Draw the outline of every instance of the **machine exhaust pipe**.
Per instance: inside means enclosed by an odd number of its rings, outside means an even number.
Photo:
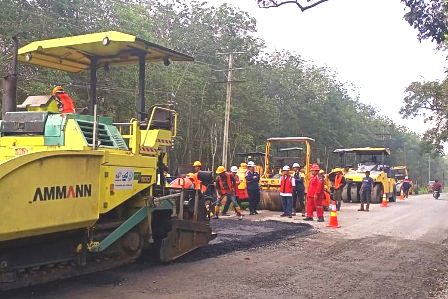
[[[2,119],[4,119],[7,111],[8,112],[16,111],[17,102],[16,104],[17,84],[17,76],[18,54],[18,39],[15,35],[12,39],[13,39],[13,55],[10,74],[5,76],[2,81],[3,88],[2,105]]]

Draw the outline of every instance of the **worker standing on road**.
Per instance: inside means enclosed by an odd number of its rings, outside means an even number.
[[[282,217],[287,217],[292,218],[292,213],[293,205],[292,207],[293,199],[293,190],[295,186],[295,181],[293,177],[289,174],[290,168],[288,165],[284,165],[282,169],[282,175],[280,181],[280,195],[282,203],[283,210],[283,214],[279,215]]]
[[[331,184],[328,176],[322,168],[319,172],[319,177],[320,175],[324,183],[324,199],[323,204],[324,210],[327,210],[329,208],[331,200],[331,196],[330,192]]]
[[[409,192],[412,186],[412,181],[408,179],[410,178],[407,176],[405,176],[405,178],[402,183],[401,189],[403,190],[404,197],[407,198],[408,198],[409,194]]]
[[[298,163],[294,163],[293,166],[294,173],[293,178],[294,176],[295,184],[293,198],[293,215],[295,215],[295,211],[299,211],[301,213],[304,218],[305,216],[305,211],[304,196],[305,188],[304,179],[305,179],[304,175],[300,170],[300,166]]]
[[[75,113],[75,108],[74,101],[62,87],[63,86],[55,86],[52,91],[52,95],[56,100],[58,107],[60,113],[65,113],[63,114],[71,113]]]
[[[236,182],[235,197],[237,204],[238,202],[237,189],[240,183],[240,180],[237,174],[238,170],[238,167],[236,166],[232,166],[231,168],[231,172],[234,176]],[[228,197],[226,197],[226,201],[222,212],[222,216],[229,216],[231,215],[227,213],[232,202],[232,200]]]
[[[361,189],[360,187],[361,199],[361,205],[360,209],[357,210],[359,211],[369,211],[369,209],[371,198],[371,194],[373,187],[374,181],[370,176],[370,171],[365,171],[365,176],[362,180]],[[366,204],[366,208],[364,210],[364,204]]]
[[[334,192],[334,200],[336,201],[336,205],[337,211],[340,211],[340,209],[342,201],[342,192],[344,187],[346,183],[342,168],[338,168],[334,170],[336,174],[334,178],[334,186],[333,184]]]
[[[318,218],[317,222],[324,222],[323,208],[324,192],[324,183],[323,179],[319,174],[320,168],[318,164],[313,164],[311,167],[312,176],[309,184],[307,196],[306,207],[307,217],[303,220],[309,221],[313,221],[313,217],[314,209],[316,209],[317,216]]]
[[[226,172],[224,166],[219,166],[216,171],[217,177],[215,181],[216,188],[218,195],[218,199],[215,206],[215,219],[218,219],[219,211],[222,201],[225,197],[227,201],[231,201],[233,203],[235,212],[241,221],[242,220],[242,216],[240,208],[237,202],[235,197],[237,185],[236,184],[236,178],[232,173]]]
[[[245,177],[247,185],[247,190],[249,198],[249,207],[250,215],[254,215],[258,214],[257,209],[260,199],[260,187],[259,185],[260,175],[255,169],[256,165],[253,161],[249,161],[247,164],[248,170],[246,173]]]

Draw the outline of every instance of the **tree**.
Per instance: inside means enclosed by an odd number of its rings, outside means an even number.
[[[303,12],[325,2],[329,1],[327,0],[306,0],[306,3],[304,4],[305,0],[301,1],[302,0],[257,0],[257,2],[260,8],[266,8],[279,7],[286,4],[294,4]]]
[[[426,141],[430,144],[435,144],[439,153],[443,149],[442,144],[448,141],[448,79],[446,79],[442,82],[413,82],[406,90],[406,95],[404,99],[404,105],[399,112],[406,118],[412,118],[418,116],[423,117],[426,123],[429,123],[433,126],[425,132],[424,136]]]
[[[448,2],[444,0],[433,0],[429,1],[425,0],[402,0],[403,3],[409,8],[404,17],[408,23],[419,31],[418,37],[420,40],[425,39],[431,39],[439,44],[446,40],[446,35],[448,32],[448,21],[447,17],[448,7]]]
[[[333,70],[308,63],[300,55],[284,51],[270,52],[265,48],[263,40],[255,37],[257,31],[256,20],[247,13],[228,5],[212,7],[199,1],[176,0],[167,2],[142,0],[100,0],[96,1],[80,0],[13,0],[0,2],[0,64],[9,60],[9,41],[12,33],[19,32],[22,45],[35,40],[99,31],[114,30],[132,33],[146,39],[195,56],[195,63],[172,63],[168,68],[161,63],[152,63],[147,65],[146,107],[156,104],[172,104],[179,113],[178,133],[172,157],[173,165],[188,164],[195,160],[201,160],[206,167],[213,168],[221,156],[225,87],[214,82],[226,80],[211,70],[226,68],[227,62],[215,53],[232,50],[245,51],[237,59],[237,65],[246,68],[238,72],[238,79],[244,79],[243,83],[235,84],[232,103],[230,145],[233,165],[242,162],[234,153],[258,150],[263,150],[266,138],[288,136],[308,136],[316,139],[313,149],[313,159],[327,160],[329,151],[342,147],[375,146],[383,144],[376,134],[387,127],[392,137],[388,144],[402,161],[420,161],[422,142],[419,137],[400,129],[389,119],[380,116],[373,107],[361,103],[352,88],[340,82]],[[98,69],[98,93],[99,113],[113,117],[116,122],[126,121],[135,116],[135,104],[137,67]],[[88,98],[88,73],[71,74],[20,64],[18,99],[19,104],[29,95],[48,94],[53,85],[64,84],[74,98],[78,107],[84,107]],[[7,20],[27,20],[33,18],[33,24],[24,21],[12,23]],[[419,165],[414,163],[411,170],[417,172]],[[444,165],[432,158],[432,164]],[[309,5],[317,2],[302,0]]]

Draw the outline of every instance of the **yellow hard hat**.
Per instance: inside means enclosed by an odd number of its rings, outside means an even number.
[[[63,86],[58,86],[54,87],[52,91],[52,95],[56,95],[58,93],[64,92],[63,88],[61,87]]]
[[[216,174],[221,174],[225,172],[225,170],[224,166],[219,166],[216,170]]]
[[[247,168],[247,164],[245,162],[241,162],[243,163],[240,163],[240,167],[245,168]]]
[[[202,165],[200,161],[196,161],[193,163],[193,167],[201,167]]]
[[[187,173],[186,176],[186,177],[190,178],[194,178],[195,174],[190,172],[191,173]]]
[[[324,174],[325,171],[321,169],[320,171],[319,169],[319,174]]]

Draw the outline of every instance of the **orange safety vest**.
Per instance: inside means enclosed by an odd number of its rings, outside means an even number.
[[[60,93],[62,94],[57,94],[56,96],[59,100],[62,105],[63,106],[59,109],[61,113],[75,113],[75,108],[73,100],[67,93]]]
[[[335,189],[339,189],[339,188],[342,184],[343,175],[338,174],[338,175],[335,176],[335,180],[334,187]]]
[[[194,189],[198,190],[201,189],[201,183],[202,183],[198,178],[198,173],[195,173],[193,177]]]
[[[225,173],[226,179],[225,177],[225,182],[220,174],[219,177],[218,175],[217,181],[220,193],[222,195],[234,193],[236,188],[235,183],[236,181],[232,173]],[[232,179],[233,176],[233,181]]]

